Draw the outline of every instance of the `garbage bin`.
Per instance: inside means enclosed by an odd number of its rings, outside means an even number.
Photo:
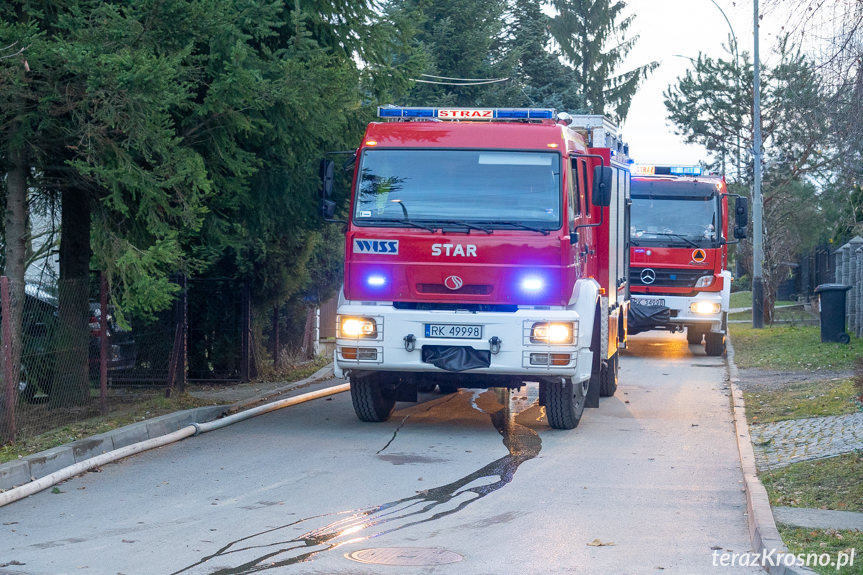
[[[840,284],[823,284],[816,287],[815,292],[820,298],[820,316],[821,342],[837,342],[846,344],[850,343],[850,337],[845,330],[846,300],[846,293],[852,286]]]

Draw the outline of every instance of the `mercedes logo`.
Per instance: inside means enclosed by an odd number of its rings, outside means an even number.
[[[656,274],[654,270],[649,268],[646,268],[642,270],[640,277],[642,284],[649,285],[654,283],[656,279]]]
[[[458,276],[452,275],[445,278],[444,282],[444,286],[451,290],[456,290],[460,289],[464,285],[463,280]]]

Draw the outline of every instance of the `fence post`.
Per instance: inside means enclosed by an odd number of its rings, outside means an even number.
[[[856,290],[856,333],[857,337],[863,337],[863,246],[857,249],[855,254],[857,265]]]
[[[856,334],[859,326],[858,319],[858,296],[860,289],[857,284],[858,270],[858,264],[857,251],[863,244],[863,238],[856,236],[849,241],[849,251],[848,266],[849,272],[848,283],[852,288],[848,294],[847,303],[847,323],[849,331]]]
[[[2,309],[2,317],[0,321],[2,325],[2,342],[4,394],[4,417],[5,425],[0,426],[3,442],[14,442],[16,438],[16,423],[15,418],[16,390],[17,377],[15,376],[12,358],[12,320],[9,281],[7,276],[0,276],[0,309]]]
[[[179,300],[175,303],[174,316],[175,325],[173,341],[169,360],[166,397],[170,397],[175,389],[184,394],[187,381],[187,362],[188,300],[187,279],[184,273],[180,273],[177,277],[177,282],[180,287],[180,293]]]
[[[280,367],[280,349],[279,326],[279,305],[275,303],[273,310],[273,321],[272,325],[273,333],[273,345],[274,367],[277,371]]]
[[[244,280],[243,286],[242,297],[241,327],[242,331],[241,338],[241,358],[240,373],[242,382],[246,382],[250,381],[250,360],[251,356],[250,352],[251,338],[251,313],[250,290],[248,280]]]
[[[99,323],[100,345],[99,366],[100,364],[100,409],[103,416],[108,415],[107,384],[107,371],[108,353],[107,330],[108,304],[108,292],[107,275],[103,269],[100,273],[100,319]]]

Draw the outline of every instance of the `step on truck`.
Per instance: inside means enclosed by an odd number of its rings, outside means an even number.
[[[703,339],[707,355],[720,356],[725,353],[727,325],[732,276],[728,268],[728,245],[746,237],[748,210],[746,198],[728,193],[724,177],[702,174],[699,166],[659,166],[635,164],[633,168],[630,234],[630,278],[631,300],[629,328],[631,334],[652,330],[685,331],[689,344],[700,345]],[[729,199],[735,197],[735,224],[733,230],[734,240],[728,240],[729,216]]]
[[[418,391],[452,393],[461,388],[519,388],[527,382],[539,383],[539,399],[551,428],[576,428],[585,407],[598,407],[599,397],[613,395],[617,386],[618,349],[625,344],[628,298],[627,245],[630,174],[626,152],[614,126],[601,116],[572,116],[547,109],[410,108],[389,106],[379,108],[380,121],[369,124],[359,147],[342,166],[354,164],[351,200],[346,226],[344,280],[338,303],[334,362],[336,373],[349,379],[354,410],[361,421],[387,421],[397,401],[417,401]],[[334,161],[326,158],[321,164],[323,217],[332,222],[336,206],[332,198]]]

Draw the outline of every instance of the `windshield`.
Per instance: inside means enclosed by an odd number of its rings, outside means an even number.
[[[561,209],[560,156],[555,152],[462,150],[367,150],[362,155],[353,220],[359,225],[385,225],[398,226],[448,224],[481,224],[485,229],[508,228],[547,230],[559,229]]]
[[[630,236],[634,244],[649,243],[653,245],[664,244],[694,243],[701,245],[706,242],[716,242],[719,238],[719,219],[717,215],[717,199],[707,196],[686,198],[662,196],[640,197],[632,195]]]

